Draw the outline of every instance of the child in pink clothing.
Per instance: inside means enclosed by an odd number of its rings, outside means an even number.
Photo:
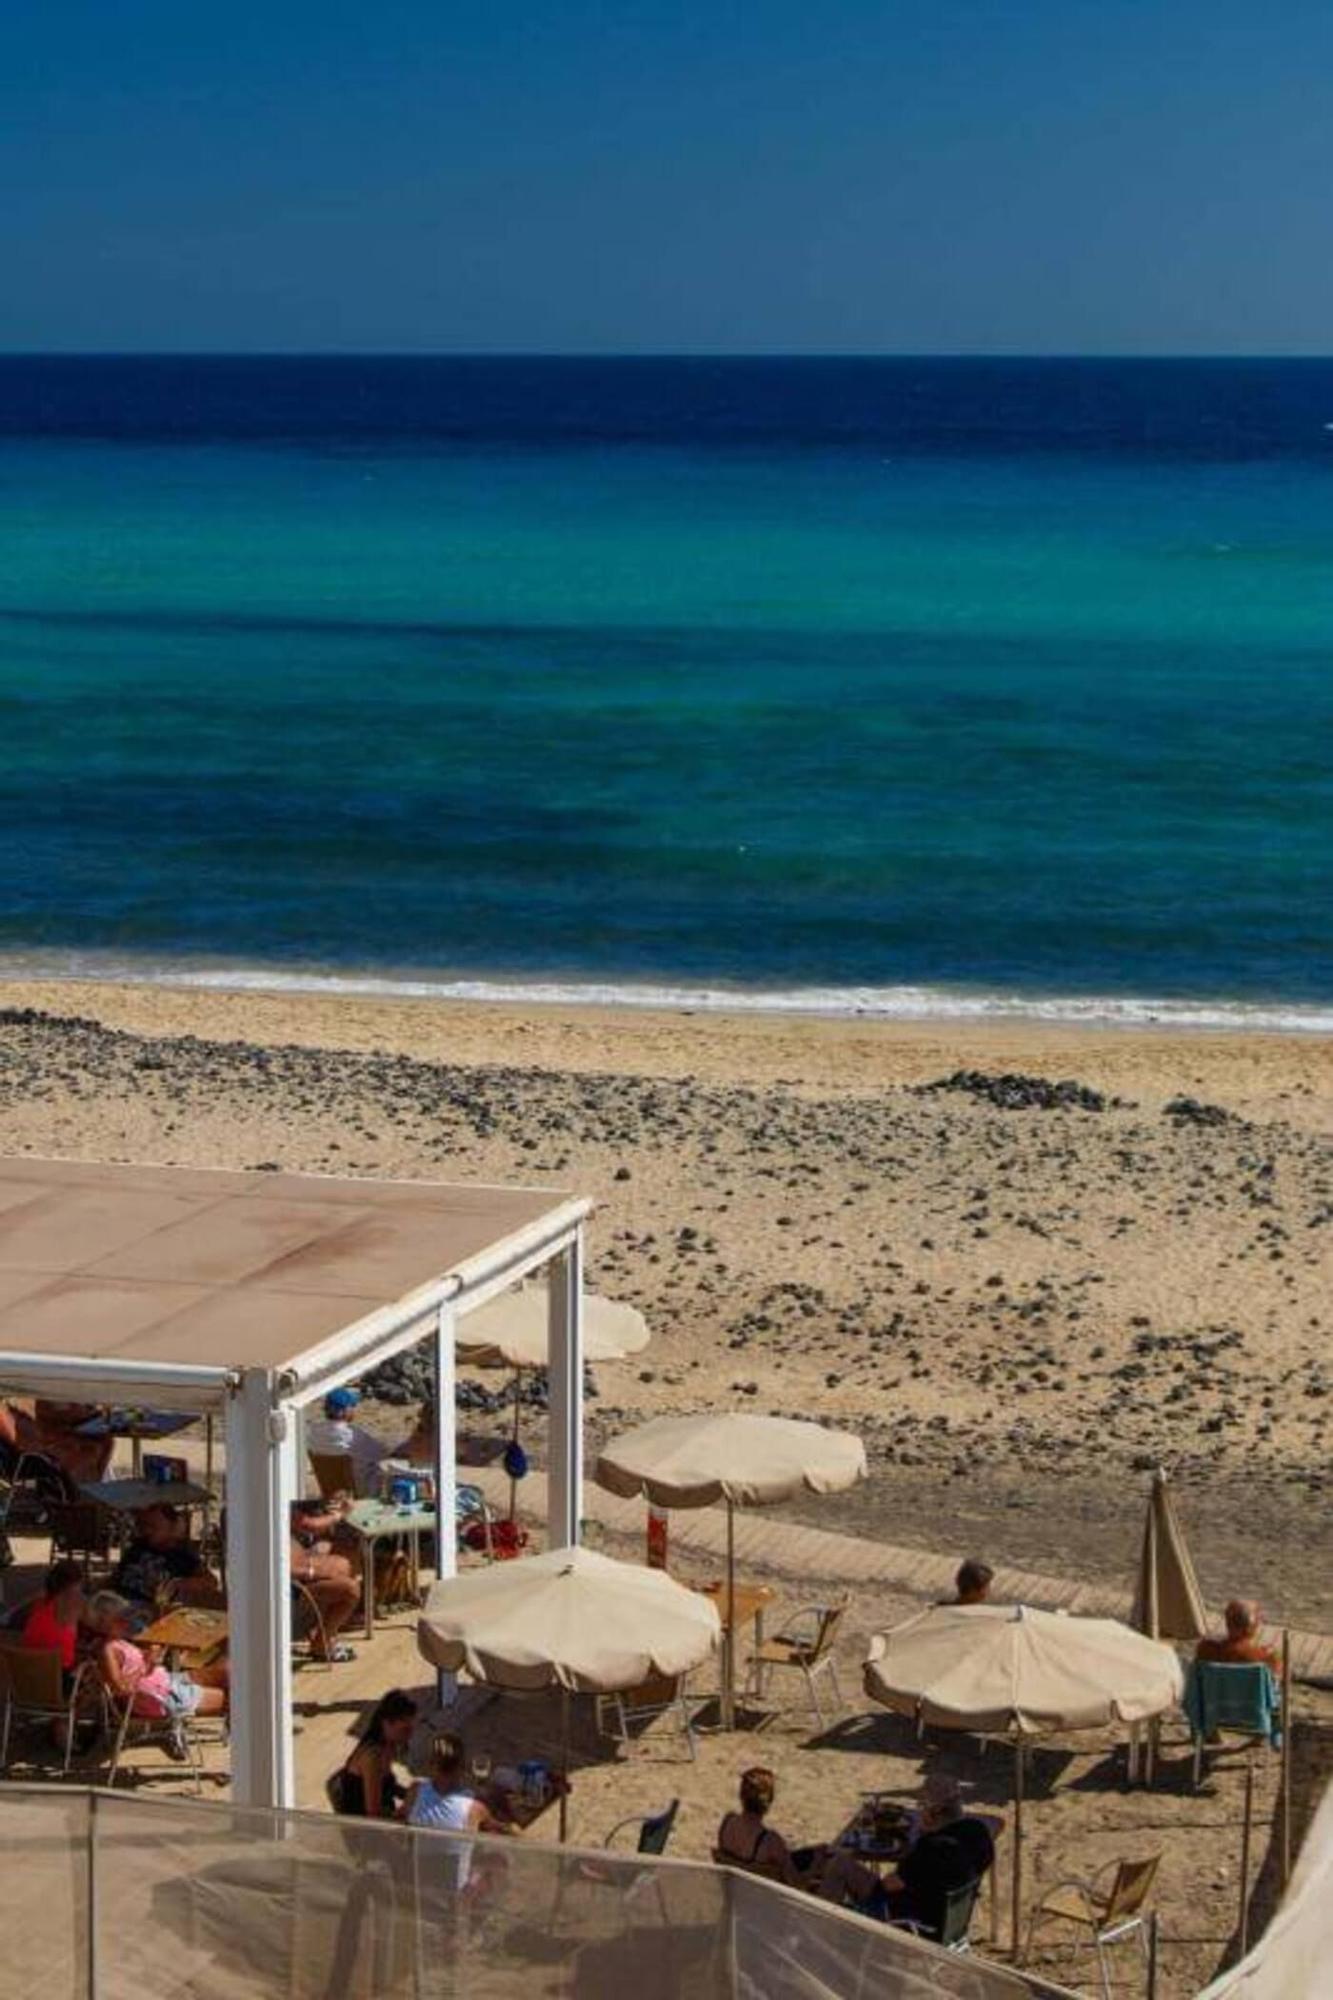
[[[220,1715],[227,1710],[227,1671],[225,1666],[201,1669],[194,1673],[170,1670],[162,1664],[156,1647],[141,1648],[131,1637],[133,1612],[129,1602],[113,1592],[103,1591],[93,1598],[89,1613],[103,1636],[98,1655],[98,1668],[104,1685],[119,1701],[131,1696],[131,1714],[145,1718],[183,1718],[195,1714]]]

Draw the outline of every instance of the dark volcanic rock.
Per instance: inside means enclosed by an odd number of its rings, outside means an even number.
[[[957,1092],[979,1098],[1002,1110],[1053,1109],[1078,1109],[1099,1113],[1120,1100],[1109,1099],[1101,1092],[1068,1079],[1056,1081],[1013,1073],[991,1075],[973,1070],[960,1070],[947,1077],[914,1087],[915,1094],[922,1095],[944,1092]]]

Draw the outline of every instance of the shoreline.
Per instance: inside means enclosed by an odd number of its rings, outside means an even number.
[[[886,1019],[577,1004],[548,1004],[202,986],[143,980],[0,978],[0,1010],[34,1010],[131,1034],[388,1054],[467,1068],[498,1065],[586,1075],[634,1074],[674,1080],[853,1097],[928,1083],[962,1068],[1079,1076],[1080,1081],[1125,1096],[1151,1087],[1164,1098],[1183,1093],[1243,1100],[1254,1109],[1333,1131],[1333,1036],[1151,1025],[1105,1027],[1080,1022]]]
[[[84,954],[76,965],[20,951],[0,955],[0,986],[110,987],[298,999],[565,1010],[720,1018],[846,1021],[935,1028],[976,1025],[1161,1033],[1268,1034],[1333,1037],[1333,1002],[1029,993],[1017,990],[913,985],[845,985],[749,986],[717,981],[458,976],[412,969],[343,971],[299,965],[283,968],[226,964],[206,968],[168,961],[140,966],[110,957],[100,966]]]

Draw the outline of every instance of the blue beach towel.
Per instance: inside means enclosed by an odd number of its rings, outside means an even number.
[[[1274,1748],[1281,1742],[1281,1692],[1277,1676],[1266,1664],[1236,1664],[1208,1661],[1192,1661],[1187,1672],[1184,1704],[1194,1738],[1228,1730],[1264,1736]]]

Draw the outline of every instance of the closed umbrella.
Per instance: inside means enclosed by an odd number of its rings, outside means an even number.
[[[597,1462],[595,1476],[600,1486],[625,1498],[641,1495],[660,1508],[692,1508],[725,1502],[727,1510],[726,1585],[722,1699],[723,1727],[733,1727],[735,1702],[734,1586],[734,1517],[736,1507],[781,1503],[802,1491],[829,1493],[845,1490],[866,1476],[866,1453],[859,1438],[808,1421],[726,1412],[655,1419],[607,1444]]]
[[[521,1454],[520,1439],[522,1371],[548,1365],[548,1296],[545,1284],[524,1284],[491,1300],[456,1322],[455,1347],[458,1360],[471,1367],[513,1370],[514,1394],[511,1446],[510,1515],[514,1516]],[[643,1315],[629,1305],[593,1294],[583,1295],[582,1348],[586,1362],[616,1361],[643,1350],[651,1334]]]
[[[509,1564],[488,1567],[436,1583],[418,1623],[418,1647],[426,1661],[453,1673],[464,1667],[480,1682],[517,1690],[562,1689],[563,1768],[568,1769],[568,1694],[625,1692],[656,1676],[675,1678],[698,1666],[718,1646],[719,1620],[713,1603],[658,1571],[620,1562],[579,1546],[557,1550]],[[560,1834],[566,1836],[566,1805],[562,1790]]]
[[[1153,1477],[1140,1552],[1131,1622],[1136,1629],[1152,1638],[1196,1642],[1208,1629],[1205,1608],[1193,1561],[1177,1516],[1166,1472],[1159,1468]]]
[[[1013,1950],[1016,1958],[1020,1947],[1024,1742],[1049,1733],[1148,1720],[1175,1705],[1183,1690],[1183,1675],[1174,1651],[1114,1620],[1073,1617],[1027,1607],[988,1604],[934,1606],[872,1640],[864,1671],[865,1692],[884,1706],[936,1726],[1010,1736],[1015,1748],[1015,1831],[1013,1889]]]

